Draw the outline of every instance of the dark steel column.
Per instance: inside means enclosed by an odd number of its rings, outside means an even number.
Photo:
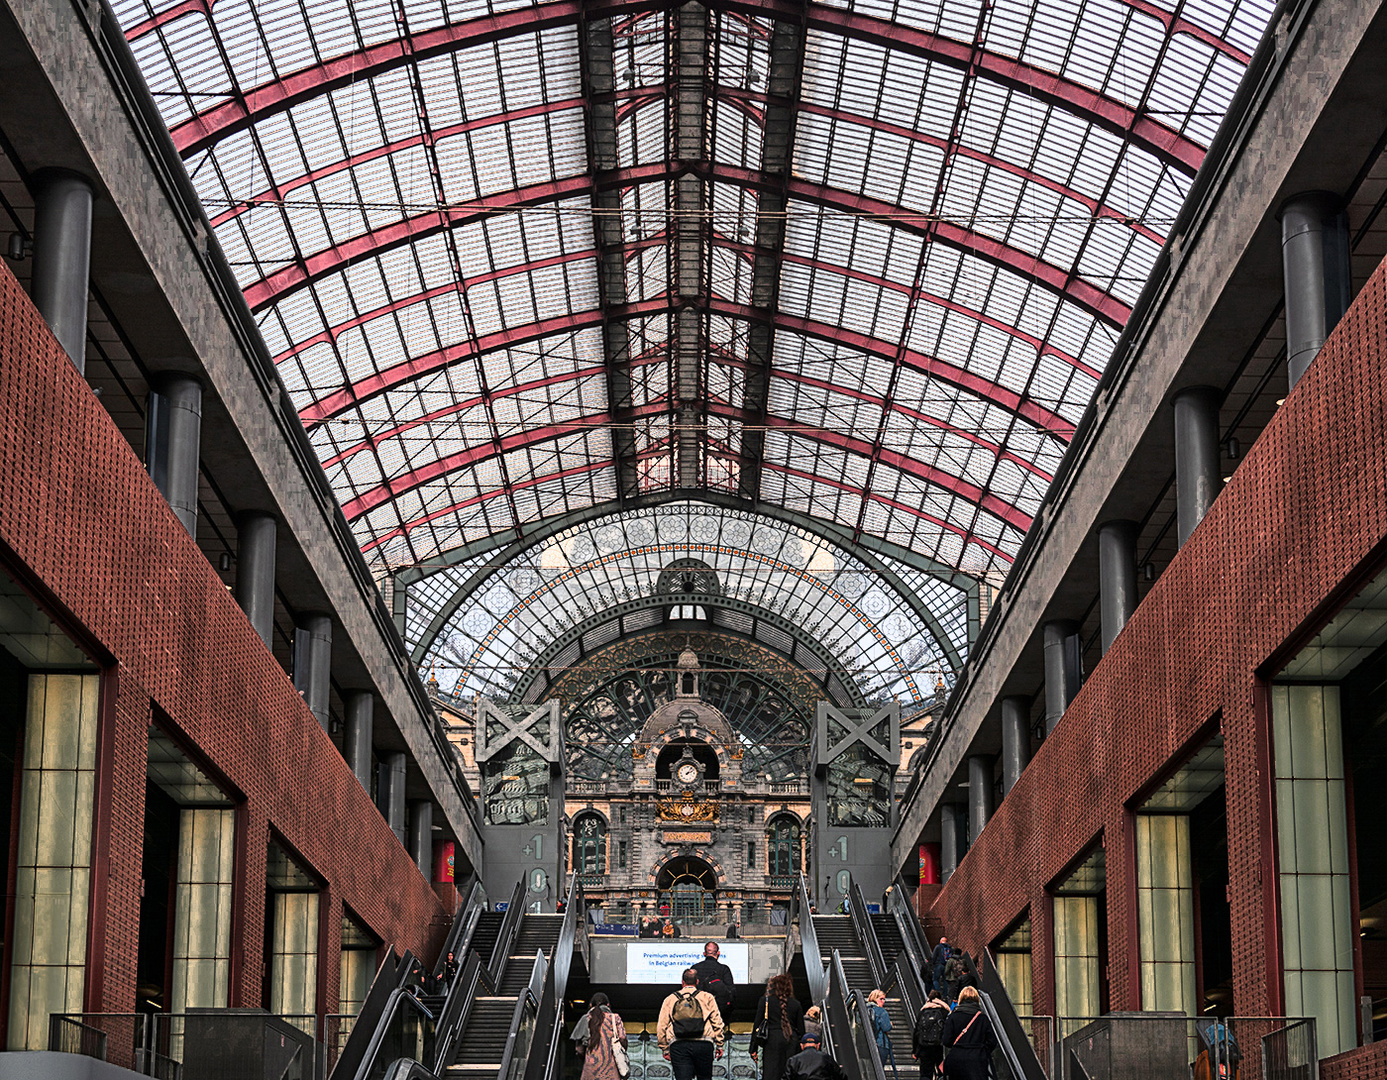
[[[326,730],[329,723],[328,709],[329,705],[332,621],[329,616],[321,614],[308,614],[303,616],[295,632],[293,664],[293,682],[313,714]]]
[[[81,373],[84,369],[89,282],[93,188],[89,181],[76,173],[56,170],[39,174],[36,185],[33,266],[31,292],[33,301],[61,345]]]
[[[1099,529],[1101,640],[1102,653],[1105,654],[1134,611],[1137,604],[1136,548],[1139,528],[1135,522],[1119,520],[1105,523]]]
[[[417,800],[409,803],[409,851],[420,871],[427,879],[431,873],[432,853],[432,803],[427,800]]]
[[[235,597],[252,626],[268,649],[272,647],[275,588],[277,521],[272,515],[258,512],[246,512],[236,518],[238,540]]]
[[[196,537],[202,391],[201,383],[190,375],[167,373],[155,377],[149,399],[146,439],[146,465],[151,477],[191,536]]]
[[[1327,192],[1311,192],[1293,197],[1282,206],[1281,213],[1289,387],[1294,387],[1350,304],[1351,272],[1346,220],[1339,197]]]
[[[966,851],[966,841],[964,833],[966,826],[966,809],[960,805],[947,803],[941,806],[941,846],[942,880],[945,884],[953,874]]]
[[[994,806],[994,769],[992,757],[972,754],[969,759],[969,801],[968,805],[970,846],[976,844],[982,832],[992,815]]]
[[[371,785],[371,768],[373,729],[373,713],[374,701],[371,692],[355,692],[347,695],[345,705],[344,757],[352,771],[369,793]]]
[[[1003,698],[1001,705],[1002,739],[1002,762],[1003,796],[1007,795],[1020,777],[1030,759],[1030,718],[1031,702],[1029,698],[1021,696],[1008,696]]]
[[[407,756],[404,752],[392,752],[382,757],[378,795],[378,806],[387,823],[403,845],[406,841],[405,822],[406,809],[405,791]]]
[[[1080,688],[1082,660],[1078,625],[1071,620],[1052,620],[1044,624],[1045,717],[1047,734],[1052,732]]]
[[[1209,509],[1221,488],[1219,445],[1219,391],[1208,387],[1194,387],[1180,392],[1174,399],[1177,500],[1177,542],[1182,547]]]

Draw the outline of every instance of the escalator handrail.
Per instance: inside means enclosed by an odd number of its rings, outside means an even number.
[[[849,876],[848,909],[854,930],[863,945],[876,987],[884,989],[888,983],[889,975],[881,949],[859,884]]]
[[[459,1034],[465,1026],[479,987],[489,983],[486,988],[494,991],[495,987],[482,964],[481,957],[475,950],[471,950],[449,989],[448,995],[435,1028],[436,1034],[434,1068],[441,1071],[450,1064],[454,1046]]]
[[[860,1064],[862,1080],[885,1080],[884,1065],[877,1047],[866,996],[861,990],[852,991],[852,1004],[855,1015],[867,1044],[865,1055],[867,1061]],[[858,1049],[854,1037],[854,1051]]]
[[[548,1080],[553,1074],[563,1027],[562,1004],[566,998],[566,991],[575,945],[580,947],[586,963],[587,950],[585,904],[577,873],[573,872],[570,876],[565,906],[565,915],[539,1001],[537,1029],[549,1033],[543,1055],[536,1055],[536,1047],[532,1045],[525,1073],[525,1080]]]
[[[537,950],[529,982],[518,994],[510,1022],[508,1037],[497,1072],[497,1080],[507,1080],[515,1055],[517,1042],[526,1009],[533,1008],[536,1013],[536,1022],[531,1038],[531,1051],[540,1030],[538,1014],[542,990],[548,974],[549,964],[542,950]]]
[[[414,957],[408,951],[402,959],[391,946],[387,950],[369,990],[353,1022],[353,1027],[335,1063],[332,1075],[346,1077],[356,1070],[353,1061],[360,1062],[386,1009],[390,993],[401,986],[402,979],[407,978]]]
[[[366,1051],[360,1063],[352,1074],[353,1080],[368,1080],[391,1023],[401,1008],[412,1008],[431,1020],[435,1019],[409,989],[403,985],[391,991],[381,1022],[376,1025]]]
[[[1013,1075],[1024,1080],[1045,1080],[1046,1074],[1030,1037],[1023,1026],[988,949],[982,949],[980,956],[982,964],[981,970],[965,952],[965,965],[975,981],[999,1045],[1013,1070]]]
[[[525,892],[525,883],[519,880],[514,888],[491,954],[486,965],[493,984],[498,986],[504,973],[506,960],[519,932],[520,923],[524,915],[523,904]]]
[[[932,975],[924,979],[926,971],[932,968],[933,952],[918,915],[913,906],[907,898],[908,894],[906,884],[902,875],[898,875],[887,898],[887,907],[893,914],[904,943],[913,963],[920,974],[927,988],[933,985]]]
[[[897,957],[893,971],[894,984],[900,989],[900,994],[907,1016],[913,1022],[923,1008],[928,996],[920,976],[906,956],[903,954]]]
[[[829,1052],[843,1068],[849,1080],[878,1080],[869,1070],[865,1070],[858,1051],[853,1028],[853,1000],[839,951],[834,949],[829,966],[829,985],[823,1012]]]
[[[431,972],[432,977],[436,981],[444,971],[447,955],[451,950],[455,957],[463,955],[469,944],[482,910],[484,891],[475,879],[462,895],[451,926]]]
[[[806,878],[801,874],[799,878],[799,905],[801,909],[801,952],[804,960],[812,1003],[822,1006],[827,994],[828,986],[823,958],[818,941],[812,913],[813,905],[809,898]]]

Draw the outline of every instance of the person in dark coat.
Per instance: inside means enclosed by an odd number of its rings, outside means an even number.
[[[991,1054],[997,1044],[988,1019],[982,1012],[980,999],[976,988],[966,987],[961,991],[958,1005],[944,1025],[944,1044],[950,1048],[943,1064],[943,1075],[958,1080],[988,1080]]]
[[[801,1038],[806,1032],[803,1008],[793,994],[793,980],[787,972],[768,980],[766,991],[757,1004],[749,1052],[753,1060],[759,1060],[762,1080],[783,1080],[787,1061],[800,1045]],[[764,1040],[758,1033],[763,1026],[769,1030]],[[758,1059],[758,1053],[764,1049],[764,1055]]]
[[[932,963],[931,972],[933,977],[934,987],[942,993],[946,991],[944,971],[952,951],[946,936],[941,936],[932,953]]]
[[[734,979],[730,968],[719,960],[720,950],[717,942],[706,942],[704,949],[704,958],[691,966],[693,970],[698,973],[698,989],[709,992],[717,1002],[724,1024],[730,1022],[730,1014],[734,991]]]
[[[789,1059],[786,1065],[785,1074],[786,1080],[847,1080],[844,1071],[834,1059],[820,1049],[820,1037],[814,1033],[806,1032],[801,1038],[801,1051]]]

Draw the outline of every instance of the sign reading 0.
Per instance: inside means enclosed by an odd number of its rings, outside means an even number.
[[[686,943],[649,943],[634,941],[626,945],[627,983],[666,983],[672,989],[680,984],[683,971],[703,958],[704,938]],[[749,945],[745,942],[720,942],[720,960],[730,968],[736,984],[745,985],[749,982]]]

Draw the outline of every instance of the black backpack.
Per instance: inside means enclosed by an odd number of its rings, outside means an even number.
[[[733,993],[730,987],[716,974],[706,975],[700,971],[698,982],[698,988],[709,993],[714,999],[718,1006],[720,1013],[725,1022],[733,999]]]
[[[916,1048],[942,1046],[944,1025],[949,1013],[948,1009],[933,1007],[922,1008],[916,1023],[913,1040]]]

